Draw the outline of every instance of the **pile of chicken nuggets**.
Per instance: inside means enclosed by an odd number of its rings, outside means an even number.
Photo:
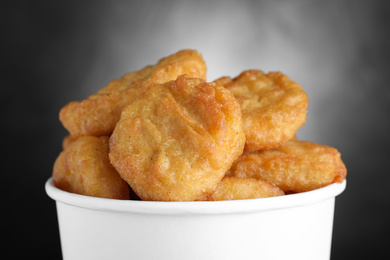
[[[271,197],[314,190],[334,183],[341,183],[346,177],[347,171],[340,154],[335,148],[310,142],[298,140],[294,133],[305,123],[308,104],[308,97],[299,84],[280,72],[265,73],[259,70],[248,70],[233,78],[224,76],[212,82],[206,82],[206,64],[201,54],[194,50],[181,50],[150,65],[112,81],[105,87],[83,101],[70,102],[60,110],[60,121],[69,132],[63,141],[63,150],[55,161],[53,169],[53,184],[64,191],[96,197],[127,200],[132,199],[154,201],[210,201],[248,199]]]

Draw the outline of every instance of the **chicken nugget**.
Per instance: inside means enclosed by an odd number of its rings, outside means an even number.
[[[227,89],[214,83],[207,83],[200,79],[190,78],[186,75],[181,75],[176,80],[159,85],[153,85],[134,102],[124,109],[110,139],[110,160],[122,177],[142,200],[167,201],[182,201],[205,200],[213,192],[225,173],[237,157],[242,154],[245,141],[239,104]]]
[[[66,149],[62,151],[54,163],[53,172],[53,184],[58,188],[69,192],[96,197],[116,199],[129,199],[129,186],[120,176],[113,166],[110,164],[108,156],[109,148],[109,137],[105,136],[100,137],[88,136],[83,136],[66,145]]]
[[[223,77],[213,81],[224,86],[236,97],[240,104],[242,112],[246,139],[245,151],[263,150],[275,148],[279,147],[292,138],[297,130],[305,123],[308,104],[308,97],[299,84],[295,83],[286,76],[280,72],[271,72],[266,74],[258,70],[250,70],[242,72],[237,78]]]
[[[162,83],[176,79],[178,75],[185,74],[204,79],[206,78],[206,66],[201,54],[193,50],[183,50],[162,59],[154,66],[147,66],[141,70],[126,74],[122,77],[111,82],[104,88],[100,90],[95,94],[80,102],[74,101],[69,103],[61,109],[59,117],[64,127],[74,136],[90,135],[97,136],[110,135],[119,119],[123,108],[134,101],[140,93],[141,93],[150,85],[156,83]]]
[[[245,177],[258,179],[270,182],[276,185],[286,192],[301,192],[308,191],[323,187],[333,183],[341,183],[346,177],[347,171],[340,154],[335,148],[306,141],[290,140],[283,146],[278,149],[258,151],[246,153],[239,157],[227,173],[227,176]]]
[[[252,178],[225,177],[224,177],[217,187],[217,188],[208,199],[210,201],[235,200],[261,198],[280,196],[284,195],[284,192],[278,187],[272,183]]]

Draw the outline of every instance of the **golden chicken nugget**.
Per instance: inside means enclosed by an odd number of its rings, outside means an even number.
[[[67,144],[65,151],[61,152],[55,162],[53,169],[53,184],[60,189],[70,192],[89,196],[116,199],[129,199],[129,189],[128,185],[120,176],[113,166],[110,164],[108,156],[109,148],[109,138],[105,136],[100,137],[88,136],[83,136]]]
[[[155,66],[147,66],[141,70],[126,74],[122,77],[111,82],[97,93],[80,102],[77,101],[71,102],[61,109],[59,117],[64,127],[74,136],[90,135],[95,136],[110,135],[119,119],[123,108],[134,101],[140,93],[141,93],[150,85],[156,83],[163,83],[175,79],[182,74],[188,74],[189,76],[206,79],[206,66],[201,54],[194,50],[183,50],[162,59]]]
[[[297,130],[305,123],[308,104],[308,97],[299,84],[295,83],[286,76],[280,72],[271,72],[266,74],[258,70],[249,70],[243,72],[237,77],[233,79],[226,77],[219,78],[215,82],[224,86],[236,97],[240,104],[242,112],[246,139],[245,151],[264,150],[279,147],[292,138]]]
[[[271,197],[280,196],[284,195],[284,191],[272,183],[252,178],[225,177],[224,177],[217,187],[217,188],[207,200],[213,201],[230,200],[235,200],[250,199]]]
[[[239,104],[227,89],[214,83],[207,83],[200,79],[194,79],[182,74],[174,81],[153,85],[134,102],[124,109],[120,118],[110,139],[110,160],[122,177],[142,200],[169,201],[182,201],[205,200],[214,190],[235,159],[242,154],[245,141]]]
[[[238,158],[227,173],[227,176],[254,178],[270,182],[276,185],[286,192],[301,192],[308,191],[323,187],[333,183],[341,183],[346,177],[347,171],[340,154],[335,148],[306,141],[291,140],[278,149],[258,151],[243,154]]]

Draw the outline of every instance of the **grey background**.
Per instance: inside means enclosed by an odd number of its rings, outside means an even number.
[[[390,180],[388,172],[390,123],[389,118],[390,101],[389,74],[389,1],[190,1],[2,1],[0,7],[2,34],[2,75],[0,101],[1,135],[5,142],[2,160],[4,178],[1,182],[4,188],[2,201],[7,219],[4,223],[7,244],[18,247],[6,246],[15,258],[36,256],[45,259],[60,259],[61,255],[59,236],[54,202],[45,195],[44,182],[50,177],[53,163],[61,149],[61,140],[67,134],[57,118],[60,108],[72,100],[81,100],[127,72],[139,69],[183,48],[193,48],[201,52],[208,66],[208,81],[225,75],[234,76],[247,69],[280,70],[302,85],[309,96],[310,103],[306,123],[298,132],[299,138],[336,147],[340,151],[348,169],[348,189],[336,199],[332,259],[345,259],[353,254],[365,259],[385,255],[390,227],[388,219],[390,207],[387,187]]]

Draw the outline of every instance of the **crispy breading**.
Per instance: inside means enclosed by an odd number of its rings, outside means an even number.
[[[225,177],[224,177],[219,184],[216,189],[208,199],[208,200],[212,201],[231,200],[235,200],[250,199],[271,197],[280,196],[284,195],[284,191],[272,183],[252,178]]]
[[[297,130],[305,123],[308,104],[308,98],[302,87],[280,72],[270,72],[266,74],[259,70],[249,70],[243,72],[235,78],[224,77],[213,81],[224,86],[236,97],[240,104],[242,112],[246,139],[245,151],[264,150],[279,147],[292,138]]]
[[[323,187],[333,183],[341,183],[346,177],[347,171],[340,154],[335,148],[306,141],[291,140],[278,149],[248,152],[239,157],[227,173],[227,176],[254,178],[270,182],[276,185],[286,192],[301,192],[308,191]]]
[[[61,109],[59,117],[64,127],[74,136],[90,135],[97,136],[110,135],[119,119],[123,108],[134,101],[140,93],[144,92],[149,85],[156,83],[163,83],[171,80],[175,80],[180,74],[187,74],[192,77],[206,79],[206,65],[201,55],[196,50],[183,50],[162,59],[154,66],[147,66],[140,70],[126,74],[122,77],[111,82],[104,88],[100,90],[95,94],[80,102],[74,101],[69,103]]]
[[[62,143],[62,149],[65,150],[69,147],[71,143],[74,143],[72,142],[76,140],[79,138],[71,135],[68,135],[64,137]]]
[[[129,189],[128,185],[119,175],[115,168],[110,164],[108,156],[109,148],[109,138],[106,136],[99,137],[89,136],[83,136],[67,144],[66,149],[62,151],[56,160],[53,169],[53,184],[57,187],[66,191],[83,195],[105,198],[118,199],[129,199]]]
[[[134,102],[123,110],[121,117],[110,139],[110,151],[109,155],[111,162],[121,175],[130,185],[135,192],[142,200],[179,201],[205,200],[214,190],[235,159],[242,154],[245,141],[239,104],[227,89],[214,83],[207,83],[200,79],[193,79],[183,74],[175,80],[161,85],[157,84],[152,86]]]

